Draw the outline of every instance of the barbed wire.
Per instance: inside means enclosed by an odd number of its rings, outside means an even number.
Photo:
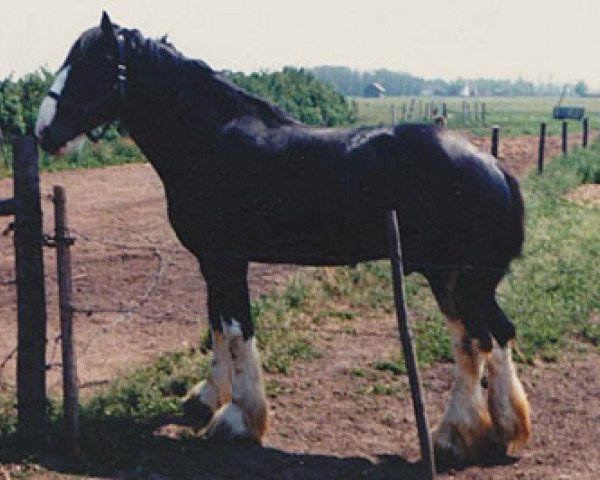
[[[130,320],[133,315],[139,314],[139,311],[147,304],[158,287],[161,279],[166,269],[166,261],[160,248],[145,234],[140,234],[146,239],[147,243],[143,244],[126,243],[121,241],[91,236],[71,228],[70,232],[77,239],[81,239],[88,242],[97,243],[125,250],[147,250],[158,262],[157,269],[149,275],[151,279],[150,283],[136,300],[134,305],[127,307],[121,305],[117,307],[91,307],[78,304],[74,302],[70,305],[73,313],[83,314],[89,317],[96,314],[115,314],[120,316],[115,318],[107,328],[113,329],[119,325]],[[80,348],[79,355],[86,355],[87,351],[92,347],[93,343],[97,340],[98,336],[93,336],[89,341]]]
[[[118,314],[107,328],[111,329],[127,321],[134,315],[139,315],[139,311],[148,303],[158,287],[167,265],[162,249],[146,235],[133,231],[129,232],[137,235],[141,235],[147,243],[130,243],[117,240],[98,237],[93,236],[74,229],[70,229],[71,236],[76,240],[81,240],[92,243],[96,243],[124,250],[147,250],[158,263],[157,268],[148,276],[151,280],[134,304],[128,307],[121,305],[117,307],[90,307],[72,302],[71,307],[73,313],[83,314],[87,316],[98,314]],[[49,369],[62,367],[62,362],[54,360],[58,357],[58,347],[62,339],[60,333],[50,339],[46,339],[46,344],[52,343],[52,349],[49,353],[46,368]],[[0,361],[0,386],[7,384],[3,380],[3,374],[6,367],[15,357],[18,353],[18,346],[16,346]],[[99,336],[95,335],[79,348],[79,356],[85,356]],[[158,319],[158,315],[143,314],[144,317]],[[4,284],[14,284],[17,280],[11,279]],[[44,236],[50,239],[50,234]],[[165,318],[160,315],[160,319]]]

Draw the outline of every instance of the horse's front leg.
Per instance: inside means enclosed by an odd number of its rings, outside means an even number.
[[[184,404],[187,413],[195,417],[204,424],[209,419],[208,434],[212,436],[239,438],[248,438],[261,441],[267,429],[267,407],[261,365],[256,345],[250,312],[247,282],[247,262],[226,260],[217,262],[202,262],[201,267],[207,283],[209,315],[213,340],[213,358],[208,378],[192,389]]]
[[[223,405],[231,401],[231,387],[233,367],[229,345],[229,341],[221,329],[217,330],[211,326],[211,332],[213,356],[207,378],[203,380],[191,389],[186,396],[183,403],[183,407],[187,417],[191,420],[195,426],[204,427],[211,421],[215,412]]]

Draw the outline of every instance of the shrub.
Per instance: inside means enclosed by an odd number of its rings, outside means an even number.
[[[230,72],[225,75],[235,84],[248,92],[263,98],[276,104],[295,118],[310,125],[334,126],[350,124],[354,121],[352,110],[345,97],[337,92],[330,86],[316,79],[314,75],[303,69],[298,69],[291,67],[286,67],[280,72],[261,72],[248,75],[238,72]]]

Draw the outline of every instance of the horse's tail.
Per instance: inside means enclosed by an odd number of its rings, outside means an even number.
[[[508,253],[512,259],[521,255],[525,238],[525,211],[524,202],[517,179],[508,172],[503,170],[504,175],[510,192],[511,201],[510,222],[509,227],[510,229],[508,241]]]

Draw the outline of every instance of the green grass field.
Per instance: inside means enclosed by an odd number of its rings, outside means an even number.
[[[470,98],[451,97],[447,98],[437,97],[416,97],[414,116],[407,121],[420,121],[424,119],[426,102],[432,102],[441,109],[441,103],[446,102],[448,110],[448,127],[454,129],[467,129],[481,135],[488,135],[492,125],[500,125],[503,136],[526,135],[539,135],[540,123],[546,122],[548,134],[557,135],[561,133],[562,121],[552,119],[552,108],[557,102],[557,98],[543,97],[492,97]],[[378,99],[355,98],[351,99],[356,108],[357,123],[363,125],[388,125],[392,123],[392,105],[395,105],[398,122],[402,120],[403,107],[410,104],[411,99],[403,97],[390,97]],[[567,97],[562,105],[583,106],[590,121],[590,128],[598,130],[600,126],[600,98]],[[485,102],[485,125],[481,119],[475,120],[475,102],[480,105]],[[581,122],[572,119],[569,123],[569,131],[581,132]],[[470,114],[466,119],[463,115],[463,101],[470,105]],[[419,102],[422,106],[419,116]]]

